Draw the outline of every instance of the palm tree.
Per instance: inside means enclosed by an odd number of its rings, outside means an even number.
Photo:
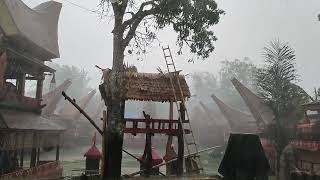
[[[280,156],[283,150],[288,143],[288,139],[286,131],[287,127],[296,123],[296,121],[292,121],[293,115],[298,119],[303,115],[303,112],[300,105],[308,101],[310,97],[299,86],[295,84],[298,80],[298,76],[295,64],[295,58],[296,58],[294,49],[290,47],[288,43],[284,43],[277,40],[271,42],[269,46],[263,48],[263,55],[266,64],[262,68],[258,70],[256,76],[257,86],[260,93],[267,101],[275,116],[274,122],[275,124],[275,134],[273,136],[277,153],[277,165],[276,173],[279,174],[279,170]]]

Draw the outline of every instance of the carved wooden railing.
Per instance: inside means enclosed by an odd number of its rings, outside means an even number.
[[[2,92],[4,91],[0,92],[1,96],[0,102],[0,106],[4,108],[10,109],[14,109],[28,111],[41,112],[42,107],[41,104],[41,100],[34,98],[19,95],[13,92]]]
[[[0,175],[0,179],[14,179],[25,178],[40,177],[55,176],[55,177],[63,175],[62,174],[62,168],[63,170],[61,163],[58,161],[46,161],[42,162],[40,161],[39,165],[32,168],[19,170],[14,172],[2,175]]]
[[[125,126],[124,133],[129,133],[134,135],[139,134],[153,133],[154,134],[164,134],[171,135],[175,136],[179,134],[179,131],[178,126],[179,122],[178,120],[158,119],[154,119],[148,120],[144,119],[132,118],[125,118]],[[185,129],[185,133],[188,134],[190,133],[190,129]],[[146,128],[146,123],[150,124],[150,128]],[[184,119],[183,123],[188,123],[189,121]]]

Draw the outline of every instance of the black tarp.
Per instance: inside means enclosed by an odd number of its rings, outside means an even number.
[[[259,138],[256,134],[230,134],[227,147],[222,161],[219,167],[218,172],[223,175],[225,180],[244,180],[259,179],[263,179],[267,176],[270,169],[270,166],[265,154]]]

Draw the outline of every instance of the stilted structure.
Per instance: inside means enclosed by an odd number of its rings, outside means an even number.
[[[175,100],[180,101],[185,100],[190,97],[190,93],[189,88],[183,75],[178,75],[180,82],[180,86],[183,92],[183,96],[179,96],[175,99],[170,80],[170,74],[154,73],[124,72],[125,84],[125,100],[153,101],[154,102],[169,102],[171,105]],[[145,134],[147,135],[145,151],[150,153],[150,147],[152,146],[151,135],[162,134],[179,138],[178,139],[178,150],[177,171],[180,176],[183,172],[184,150],[184,142],[182,133],[189,134],[191,133],[191,129],[186,129],[181,126],[180,121],[184,124],[190,121],[184,117],[186,116],[181,116],[181,120],[175,119],[153,119],[145,114],[145,119],[137,118],[124,118],[124,126],[123,133],[129,133],[134,135],[141,134]],[[109,77],[105,75],[104,80],[105,83],[100,85],[99,89],[103,99],[106,101],[110,98],[106,86],[108,86],[107,82]],[[109,151],[113,151],[111,146],[106,149],[104,162],[106,162],[109,155]],[[181,104],[179,108],[182,115],[185,111],[182,104]],[[173,112],[173,104],[168,107],[170,108],[169,112]],[[126,108],[123,105],[123,116]],[[145,173],[150,174],[150,169]],[[175,83],[175,88],[179,87]],[[108,168],[107,164],[104,169]]]
[[[0,154],[2,160],[6,160],[6,163],[0,163],[0,179],[26,179],[49,178],[60,178],[62,174],[62,168],[59,160],[60,136],[64,129],[58,122],[54,122],[41,116],[41,110],[45,106],[41,104],[42,97],[43,83],[45,73],[54,73],[55,70],[45,65],[45,62],[59,57],[58,38],[58,21],[62,4],[54,1],[43,3],[32,9],[27,6],[20,0],[0,0],[0,97]],[[25,92],[25,88],[26,80],[31,80],[36,82],[36,93],[35,97],[26,97]],[[41,150],[45,148],[48,149],[56,149],[55,154],[55,159],[51,161],[41,161]],[[31,153],[30,165],[25,164],[25,155],[27,151]]]
[[[295,149],[295,166],[305,173],[311,176],[316,174],[318,179],[320,176],[320,135],[319,131],[320,127],[320,101],[313,101],[315,102],[307,103],[302,105],[304,109],[305,113],[304,121],[297,125],[293,132],[296,132],[292,135],[290,143]]]

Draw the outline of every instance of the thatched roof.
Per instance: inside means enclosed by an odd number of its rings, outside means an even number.
[[[125,98],[127,100],[150,101],[162,102],[166,102],[175,101],[174,95],[170,81],[169,74],[155,73],[139,73],[133,72],[125,74],[126,89]],[[180,80],[181,88],[183,93],[184,99],[190,98],[190,91],[187,83],[183,75],[178,75]],[[180,91],[178,87],[176,79],[173,79],[177,97],[177,100],[180,101],[183,99],[180,97]],[[105,87],[100,89],[102,97],[107,97],[104,89],[108,86],[105,82],[102,87]]]

